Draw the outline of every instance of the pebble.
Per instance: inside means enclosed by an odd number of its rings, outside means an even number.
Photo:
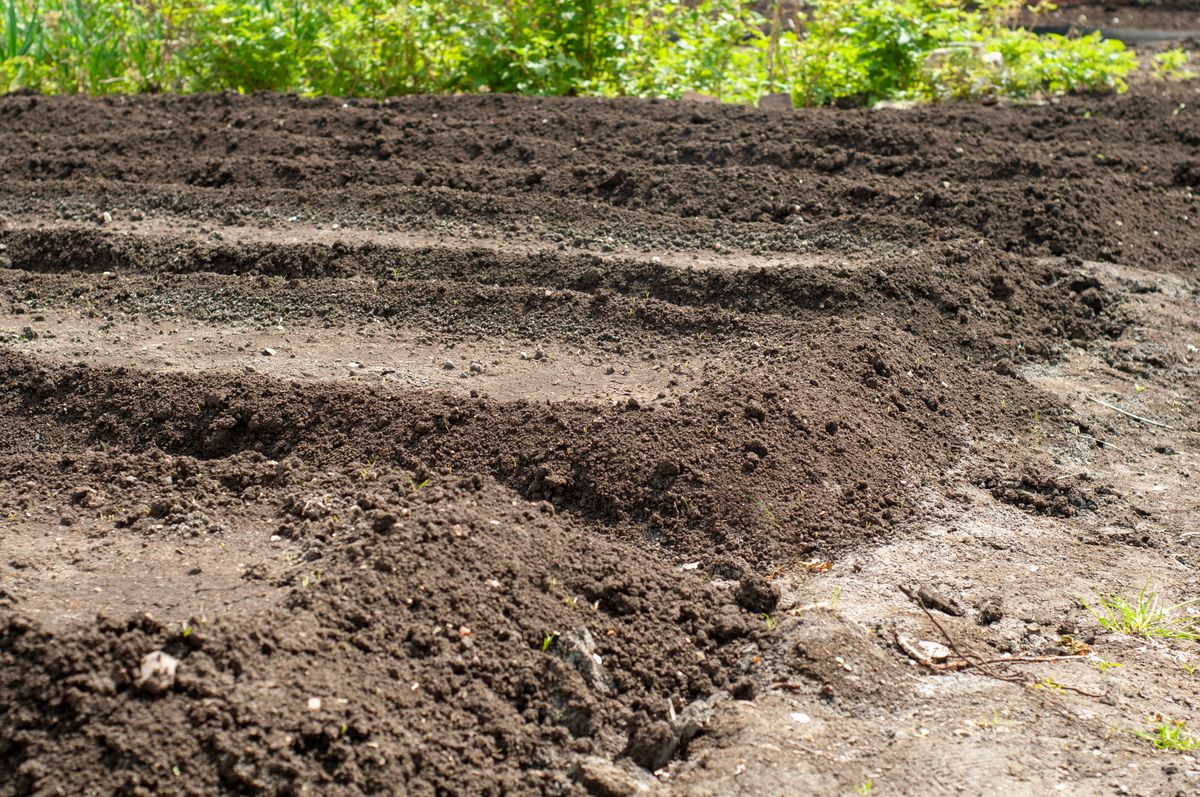
[[[138,688],[151,693],[160,694],[170,690],[174,684],[179,660],[159,649],[145,655],[140,662],[139,675],[135,684]]]
[[[916,643],[918,648],[925,656],[930,661],[944,661],[950,657],[951,652],[948,647],[940,643],[926,640],[921,640]]]
[[[275,356],[276,352],[274,349],[267,347],[262,349],[262,355],[267,357],[271,357]]]
[[[318,697],[310,697],[307,702],[307,707],[309,711],[319,711],[322,706],[322,700]]]
[[[441,368],[445,370],[452,370],[456,367],[452,360],[446,359],[441,363]]]

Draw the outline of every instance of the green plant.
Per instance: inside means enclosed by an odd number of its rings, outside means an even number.
[[[1134,55],[1112,40],[1036,36],[1007,26],[1011,0],[819,0],[803,26],[783,18],[779,2],[767,21],[749,0],[507,0],[416,0],[404,3],[378,0],[144,0],[116,3],[87,0],[0,0],[0,92],[25,87],[53,93],[118,93],[154,91],[285,91],[311,95],[382,97],[429,92],[500,91],[533,94],[574,94],[678,97],[693,90],[731,101],[753,103],[766,92],[784,89],[803,105],[843,102],[872,103],[882,99],[936,99],[991,95],[1024,97],[1041,92],[1124,89],[1123,77],[1135,67]],[[1173,75],[1180,66],[1179,54],[1162,54],[1161,69]]]
[[[866,797],[872,793],[873,789],[873,783],[871,779],[867,779],[862,783],[855,786],[854,790],[856,794],[862,797]]]
[[[1190,64],[1190,53],[1180,48],[1173,49],[1153,55],[1152,74],[1155,78],[1162,80],[1174,79],[1179,80],[1190,80],[1196,78],[1200,72]]]
[[[1136,57],[1118,42],[1100,39],[1098,34],[1072,39],[1059,36],[1040,36],[1008,25],[1015,5],[1008,0],[985,0],[972,4],[948,0],[817,0],[795,53],[797,61],[792,93],[797,105],[818,105],[835,102],[872,103],[886,99],[949,99],[991,95],[1026,97],[1041,92],[1125,90],[1124,77],[1136,68]]]
[[[1147,638],[1165,638],[1191,640],[1200,639],[1200,617],[1192,615],[1172,616],[1176,611],[1195,602],[1195,600],[1164,607],[1158,594],[1150,591],[1150,585],[1148,581],[1133,601],[1116,595],[1099,595],[1095,607],[1080,599],[1080,603],[1095,617],[1102,627],[1111,632]]]
[[[777,527],[780,525],[775,515],[769,506],[759,498],[756,496],[752,496],[752,500],[760,511],[764,514],[771,524]]]
[[[773,632],[779,627],[779,619],[767,613],[762,613],[762,617],[766,625],[768,632]]]
[[[1189,751],[1200,748],[1200,738],[1188,732],[1186,722],[1177,720],[1164,720],[1154,725],[1149,732],[1145,731],[1132,731],[1133,734],[1152,743],[1158,750]]]
[[[541,646],[542,652],[546,652],[554,642],[560,635],[558,632],[550,631],[544,631]]]
[[[1095,662],[1095,666],[1099,672],[1103,673],[1110,669],[1118,668],[1124,665],[1120,662],[1114,662],[1100,659]]]

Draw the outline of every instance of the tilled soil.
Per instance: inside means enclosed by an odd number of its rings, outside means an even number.
[[[865,556],[923,539],[932,522],[993,507],[1011,523],[1128,525],[1129,534],[1103,544],[1162,546],[1192,518],[1184,507],[1148,537],[1136,527],[1157,511],[1090,460],[1124,444],[1046,372],[1072,374],[1084,351],[1144,385],[1171,384],[1171,400],[1149,409],[1181,436],[1200,432],[1190,408],[1187,321],[1167,338],[1145,315],[1170,282],[1172,307],[1194,306],[1200,93],[1187,84],[1144,83],[1125,97],[1065,98],[1034,107],[955,105],[913,109],[776,113],[698,103],[497,97],[416,98],[383,103],[274,97],[0,98],[6,137],[0,156],[0,515],[0,794],[721,793],[703,767],[733,758],[723,777],[742,777],[745,746],[779,734],[745,718],[784,699],[817,701],[850,725],[909,704],[933,677],[917,678],[892,608],[846,622],[810,595],[826,571],[860,573]],[[745,793],[848,792],[851,769],[788,749]],[[914,793],[928,774],[918,756],[896,764],[895,793]],[[1011,652],[1035,643],[981,630],[974,641]],[[788,722],[808,723],[816,709],[791,707]],[[968,604],[961,616],[1000,617]]]

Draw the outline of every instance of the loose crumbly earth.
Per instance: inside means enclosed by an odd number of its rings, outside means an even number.
[[[0,764],[0,795],[177,794],[1196,794],[1200,783],[1195,753],[1157,750],[1137,734],[1173,720],[1200,723],[1197,643],[1108,634],[1082,604],[1102,592],[1133,597],[1147,582],[1172,605],[1200,596],[1197,387],[1200,148],[1200,91],[1189,84],[1144,83],[1124,97],[1068,98],[1041,105],[772,113],[700,103],[499,97],[416,98],[383,103],[278,97],[0,98]]]

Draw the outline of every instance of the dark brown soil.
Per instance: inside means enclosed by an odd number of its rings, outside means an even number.
[[[30,198],[69,219],[98,199],[114,213],[129,209],[177,211],[223,223],[316,218],[372,226],[434,227],[434,220],[461,225],[484,219],[501,229],[556,228],[546,238],[559,243],[684,248],[734,244],[769,251],[984,238],[998,250],[1189,267],[1200,265],[1200,246],[1192,230],[1195,153],[1200,137],[1194,115],[1173,112],[1196,92],[1184,87],[1150,86],[1132,97],[1057,100],[1037,109],[956,105],[899,112],[819,110],[782,114],[737,107],[670,102],[516,98],[503,96],[410,98],[385,102],[230,96],[88,100],[31,96],[9,97],[0,104],[0,119],[9,131],[0,176],[9,188],[3,206],[11,213],[27,208]]]
[[[1019,375],[1077,348],[1131,336],[1125,301],[1157,286],[1098,279],[1084,260],[1109,260],[1184,279],[1200,262],[1195,224],[1200,96],[1189,85],[1142,84],[1128,97],[1064,98],[1036,108],[956,105],[910,110],[776,114],[703,104],[498,97],[416,98],[386,104],[278,97],[0,98],[6,145],[0,156],[0,772],[0,794],[628,794],[615,785],[684,758],[714,705],[753,697],[789,673],[867,714],[898,687],[906,668],[860,633],[808,621],[800,640],[770,633],[784,608],[775,579],[904,538],[921,520],[928,495],[955,497],[963,479],[1040,518],[1104,511],[1100,487],[1022,457],[1048,433],[1104,434]],[[137,680],[142,659],[158,650],[178,660],[175,678]],[[850,649],[870,649],[865,672],[829,664]]]
[[[1168,0],[1164,2],[1144,3],[1109,3],[1101,4],[1085,2],[1056,3],[1057,9],[1033,16],[1025,12],[1021,20],[1028,25],[1068,25],[1089,30],[1099,28],[1115,30],[1132,29],[1151,31],[1170,31],[1193,32],[1200,31],[1200,4],[1192,0]]]

